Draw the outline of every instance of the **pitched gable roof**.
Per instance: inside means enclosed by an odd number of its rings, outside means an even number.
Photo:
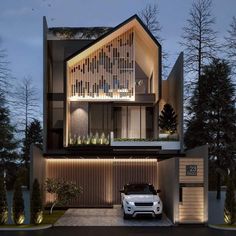
[[[76,60],[76,57],[87,50],[91,49],[91,48],[97,44],[101,44],[103,40],[109,37],[110,37],[117,32],[122,30],[122,28],[125,28],[129,26],[127,25],[135,25],[141,27],[141,28],[155,44],[157,47],[161,49],[161,45],[160,44],[157,40],[152,34],[139,17],[135,14],[126,20],[110,30],[106,33],[99,37],[95,40],[90,43],[81,49],[77,51],[67,58],[66,59],[67,62],[71,62],[73,65],[73,61]]]

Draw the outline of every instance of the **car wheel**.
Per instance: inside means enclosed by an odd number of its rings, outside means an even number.
[[[160,214],[155,215],[156,219],[161,220],[162,218],[162,213]]]
[[[132,217],[128,214],[125,214],[124,212],[123,219],[130,219]]]

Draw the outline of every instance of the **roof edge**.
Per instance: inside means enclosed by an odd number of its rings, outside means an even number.
[[[135,14],[130,17],[116,26],[110,30],[93,41],[84,47],[80,49],[65,59],[66,62],[70,60],[71,59],[84,51],[101,40],[105,38],[109,35],[117,30],[126,24],[134,19],[136,19],[146,32],[158,47],[161,48],[161,44],[158,41],[153,35],[150,31],[137,14]]]

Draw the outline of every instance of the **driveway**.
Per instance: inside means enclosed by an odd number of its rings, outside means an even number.
[[[171,226],[172,224],[170,220],[164,215],[161,221],[154,218],[150,217],[141,218],[141,217],[133,219],[124,220],[122,211],[121,206],[116,205],[112,208],[91,209],[83,209],[85,208],[77,209],[68,209],[62,217],[56,222],[55,226]]]

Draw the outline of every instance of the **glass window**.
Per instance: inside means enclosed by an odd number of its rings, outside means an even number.
[[[117,138],[130,138],[128,139],[137,138],[152,138],[153,136],[153,108],[151,107],[139,106],[123,106],[121,107],[115,107],[114,110],[114,137]]]

